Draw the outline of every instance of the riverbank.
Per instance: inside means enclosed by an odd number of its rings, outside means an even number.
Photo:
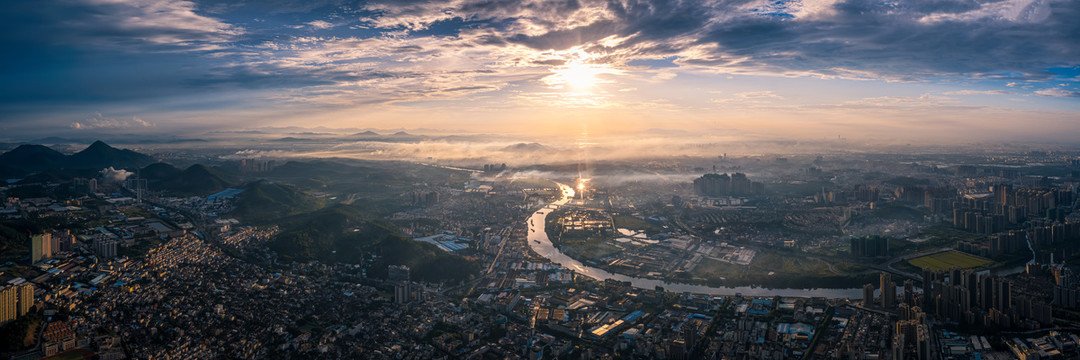
[[[626,282],[637,288],[650,289],[662,287],[669,291],[716,295],[779,296],[846,298],[858,299],[862,296],[861,288],[824,289],[820,288],[769,288],[756,285],[742,286],[708,286],[634,277],[610,272],[596,267],[588,266],[558,250],[552,243],[545,229],[547,217],[554,209],[569,202],[574,195],[574,190],[565,184],[557,183],[562,191],[563,197],[549,205],[534,212],[529,219],[528,244],[534,252],[578,274],[602,281],[611,280]]]

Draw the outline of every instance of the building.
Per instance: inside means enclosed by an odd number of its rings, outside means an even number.
[[[874,304],[874,285],[869,283],[863,286],[863,305],[868,307]]]
[[[94,244],[94,253],[98,256],[102,258],[112,258],[116,257],[117,253],[117,241],[108,239],[95,239]]]
[[[51,234],[46,233],[44,234],[40,234],[32,235],[31,240],[31,251],[32,263],[36,263],[51,258],[53,254],[52,246],[53,242]]]
[[[437,191],[428,191],[416,190],[411,193],[411,204],[417,206],[426,206],[434,204],[439,202],[440,196]]]
[[[34,303],[33,294],[33,285],[25,282],[18,285],[6,285],[0,288],[0,324],[5,324],[29,313]]]
[[[17,303],[16,308],[16,313],[19,318],[29,313],[34,304],[34,287],[29,283],[22,283],[22,284],[15,286],[16,290]]]
[[[74,236],[68,229],[63,229],[63,230],[52,233],[52,246],[51,246],[53,253],[62,252],[70,252],[74,250],[73,248],[75,240]]]
[[[11,286],[5,286],[0,289],[0,324],[4,324],[14,320],[17,316],[17,296],[15,287]]]
[[[881,293],[881,306],[886,309],[890,309],[896,306],[896,286],[891,277],[891,274],[886,272],[882,272],[879,277]]]
[[[395,294],[394,299],[396,304],[404,304],[409,302],[411,298],[411,293],[410,284],[406,282],[400,282],[395,285]]]
[[[889,255],[889,236],[874,236],[852,238],[850,241],[851,244],[850,249],[852,257],[883,257]]]
[[[915,299],[915,295],[914,288],[915,290],[914,281],[908,279],[903,282],[904,289],[903,298],[903,303],[904,303],[910,306],[916,306]]]
[[[394,301],[398,304],[404,304],[410,302],[412,295],[410,279],[410,267],[403,265],[390,265],[388,268],[388,281],[394,283]]]
[[[711,173],[694,180],[693,185],[696,193],[701,196],[734,196],[757,195],[764,193],[764,184],[759,182],[751,182],[744,173],[734,173],[730,176],[727,174],[719,174]]]

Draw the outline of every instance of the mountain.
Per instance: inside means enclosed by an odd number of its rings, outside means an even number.
[[[353,134],[353,136],[368,137],[376,137],[381,135],[377,133],[369,130],[359,133]]]
[[[114,148],[100,141],[96,141],[85,149],[72,155],[66,155],[46,146],[29,144],[21,145],[10,151],[0,154],[0,178],[11,178],[25,176],[30,174],[52,169],[94,169],[98,170],[108,167],[113,167],[119,169],[133,169],[156,162],[152,157],[130,150]]]
[[[374,215],[356,207],[339,204],[309,213],[298,215],[281,222],[283,231],[270,240],[269,247],[280,255],[283,261],[304,261],[316,259],[327,263],[338,262],[350,263],[364,259],[366,254],[378,254],[369,274],[376,277],[386,277],[387,265],[399,264],[409,266],[413,277],[418,280],[435,282],[448,280],[459,281],[464,280],[479,269],[479,265],[462,257],[447,253],[430,244],[416,241],[401,236],[394,230],[396,226]]]
[[[284,138],[273,139],[269,141],[280,142],[302,142],[311,141],[313,140],[308,138],[286,137],[282,137]]]
[[[133,151],[125,149],[116,149],[99,140],[95,142],[85,149],[68,157],[68,161],[69,167],[80,168],[103,168],[107,167],[124,168],[136,168],[148,165],[156,162],[152,157]]]
[[[76,177],[87,178],[94,178],[100,176],[100,170],[93,169],[50,168],[24,177],[17,183],[22,184],[35,184],[60,183],[69,181]]]
[[[21,145],[10,151],[0,154],[0,167],[12,169],[22,173],[23,175],[48,169],[66,167],[68,163],[68,157],[61,153],[48,147],[41,145]]]
[[[532,152],[545,151],[550,149],[548,147],[538,143],[532,142],[534,143],[519,143],[512,145],[507,146],[503,148],[503,151],[512,152]]]
[[[8,179],[19,178],[27,174],[22,170],[8,166],[0,165],[0,179]]]
[[[323,206],[322,200],[308,195],[291,186],[262,180],[245,184],[241,193],[237,197],[233,214],[246,222],[263,223],[279,219],[288,216],[315,210]]]
[[[216,170],[200,164],[195,164],[184,170],[182,174],[173,181],[173,187],[180,191],[208,193],[219,191],[224,189],[230,186],[224,175]]]
[[[140,172],[141,177],[151,183],[163,181],[180,176],[183,171],[167,163],[159,162],[147,166],[141,169]]]
[[[169,164],[163,163],[155,163],[140,170],[140,176],[147,181],[148,188],[155,191],[162,191],[179,194],[190,195],[205,195],[222,190],[230,186],[230,182],[226,176],[214,169],[200,164],[192,165],[183,171]]]
[[[410,133],[403,131],[399,131],[394,133],[377,137],[368,138],[363,140],[381,141],[388,142],[413,142],[428,139],[428,137],[423,135],[410,134]]]

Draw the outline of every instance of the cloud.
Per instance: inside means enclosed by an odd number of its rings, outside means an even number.
[[[105,118],[98,112],[94,117],[78,122],[72,122],[69,127],[76,130],[107,129],[120,129],[153,127],[153,124],[134,116],[129,119],[117,118]]]
[[[961,90],[959,91],[952,91],[942,93],[945,95],[1005,95],[1010,93],[1003,90],[985,90],[981,91],[977,90]]]
[[[1049,89],[1044,89],[1033,92],[1038,95],[1053,97],[1067,98],[1080,97],[1080,91],[1076,91],[1059,88],[1053,88]]]
[[[42,59],[61,71],[40,67],[42,73],[14,77],[0,104],[27,107],[57,103],[96,106],[103,100],[131,106],[134,114],[156,106],[175,112],[233,109],[294,120],[304,114],[363,109],[378,112],[390,107],[411,111],[442,102],[447,108],[490,109],[571,107],[665,111],[744,105],[760,108],[797,109],[772,92],[735,92],[749,87],[726,87],[726,98],[708,104],[708,99],[688,100],[663,90],[670,84],[702,86],[702,93],[720,85],[694,81],[719,75],[740,84],[750,76],[801,77],[943,83],[958,79],[992,81],[1019,87],[1050,81],[1076,82],[1046,69],[1074,67],[1080,54],[1080,2],[1063,0],[943,0],[915,1],[817,0],[787,1],[735,0],[552,0],[439,0],[374,1],[359,5],[335,0],[306,4],[301,1],[252,2],[139,0],[44,0],[40,2],[0,1],[1,39],[30,49],[12,46],[6,64],[25,65]],[[566,86],[554,90],[558,72],[572,67],[603,70],[591,91],[569,94]],[[847,107],[901,107],[913,104],[908,97],[882,97],[843,104]],[[925,92],[947,95],[1005,94],[1001,91],[921,89]],[[943,98],[915,99],[924,106],[959,107],[959,100]],[[79,76],[38,86],[35,79],[66,71]],[[1040,91],[1038,95],[1069,96],[1069,87]],[[70,124],[75,129],[108,127],[86,120]],[[852,99],[830,94],[831,104]],[[788,97],[808,100],[795,88]],[[6,66],[11,75],[24,66]],[[33,52],[52,45],[55,51]],[[87,54],[70,62],[71,54]],[[166,117],[156,116],[164,127]]]
[[[849,109],[856,108],[880,108],[903,109],[915,107],[925,108],[930,107],[936,108],[946,106],[954,106],[957,102],[951,98],[929,94],[924,94],[917,97],[899,96],[889,96],[873,97],[844,102],[841,106]]]
[[[304,23],[314,29],[329,29],[335,27],[336,25],[332,23],[326,21],[320,20],[316,20],[310,22]]]
[[[155,44],[177,44],[182,45],[201,42],[221,43],[231,40],[233,36],[241,34],[243,30],[219,20],[196,13],[196,4],[190,1],[158,0],[86,0],[89,4],[101,7],[102,11],[92,18],[97,21],[86,24],[91,27],[111,25],[112,29]]]
[[[1046,68],[1075,63],[1080,54],[1080,27],[1073,19],[1080,14],[1080,4],[1062,0],[1015,0],[982,2],[959,0],[941,0],[921,2],[873,2],[861,0],[783,1],[587,1],[457,1],[419,1],[379,3],[367,7],[376,14],[365,20],[377,28],[418,30],[453,18],[491,31],[493,42],[524,45],[537,50],[565,50],[579,45],[588,52],[603,54],[610,63],[624,64],[631,60],[674,57],[676,64],[732,73],[917,80],[954,75],[989,78],[1009,74],[1038,79],[1049,78]]]
[[[747,92],[734,93],[733,97],[712,99],[712,102],[718,104],[732,104],[746,106],[753,106],[757,107],[767,104],[775,103],[776,100],[784,100],[784,97],[776,94],[772,91],[751,91]]]
[[[102,169],[99,173],[101,177],[105,183],[122,183],[127,178],[134,174],[126,170],[122,169],[116,169],[112,167],[107,167],[109,168]]]
[[[9,24],[10,38],[19,38],[43,44],[72,46],[111,51],[122,50],[142,52],[153,51],[218,51],[227,49],[229,44],[245,32],[243,28],[200,13],[196,2],[180,0],[43,0],[32,2],[7,2],[0,6],[0,20]]]
[[[783,97],[775,94],[771,91],[755,91],[751,92],[747,92],[735,93],[734,95],[739,98],[748,99],[784,99]]]

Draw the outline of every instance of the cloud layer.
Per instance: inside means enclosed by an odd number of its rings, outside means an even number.
[[[81,119],[90,105],[115,113],[146,113],[156,125],[195,119],[208,123],[211,112],[235,119],[281,119],[291,125],[308,115],[395,122],[427,111],[444,112],[483,109],[496,118],[561,109],[614,109],[655,115],[778,108],[820,111],[843,103],[846,109],[869,106],[879,109],[928,94],[968,108],[986,107],[979,99],[986,96],[1007,97],[1022,105],[992,104],[1007,110],[1049,105],[1056,111],[1078,111],[1075,99],[1080,90],[1080,2],[1065,0],[927,0],[891,2],[864,0],[656,0],[427,0],[347,2],[281,0],[253,3],[201,0],[44,0],[40,2],[6,2],[0,6],[3,80],[12,85],[0,91],[0,110],[10,122],[48,119],[75,129],[145,127],[143,120]],[[870,81],[891,94],[825,97],[824,93],[868,86],[849,84],[849,80]],[[820,82],[795,89],[778,87],[777,79],[816,79]],[[1040,99],[1037,105],[1023,105],[1025,98]],[[698,96],[713,91],[727,96]]]

